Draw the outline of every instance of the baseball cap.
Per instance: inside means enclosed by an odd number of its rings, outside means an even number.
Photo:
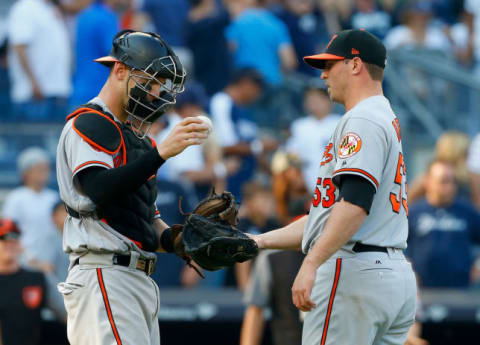
[[[21,152],[17,160],[17,166],[18,170],[21,175],[34,166],[40,163],[50,163],[49,155],[47,151],[39,147],[31,147]]]
[[[0,240],[8,240],[17,239],[19,238],[21,233],[17,226],[16,225],[11,219],[3,218],[4,219],[0,219]]]
[[[382,68],[385,68],[386,62],[386,49],[382,42],[374,35],[362,29],[354,29],[352,30],[344,30],[334,35],[328,44],[325,52],[320,54],[304,57],[304,61],[312,67],[321,69],[325,68],[326,61],[333,60],[338,60],[351,59],[358,56],[364,62],[376,65]]]

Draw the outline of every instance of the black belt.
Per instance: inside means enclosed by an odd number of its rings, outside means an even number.
[[[381,252],[388,253],[388,251],[386,247],[377,246],[373,245],[364,244],[359,242],[356,242],[352,249],[355,252]]]
[[[154,259],[148,259],[138,258],[137,261],[136,269],[144,272],[150,276],[154,272],[155,268],[155,263]],[[114,254],[112,262],[114,265],[118,265],[126,267],[130,266],[131,255]],[[74,262],[72,267],[73,267],[79,264],[79,257]]]

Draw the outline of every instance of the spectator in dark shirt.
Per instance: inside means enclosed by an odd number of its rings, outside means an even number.
[[[480,216],[471,205],[456,198],[457,185],[455,179],[454,167],[448,163],[441,161],[434,161],[429,167],[427,173],[425,198],[410,207],[409,222],[410,228],[407,253],[412,260],[415,270],[418,274],[421,286],[426,287],[443,287],[456,288],[467,287],[471,284],[470,273],[473,262],[473,243],[480,243]]]
[[[364,29],[374,34],[381,39],[385,37],[392,24],[391,16],[377,7],[377,1],[373,0],[355,0],[354,12],[351,17],[350,23],[351,29]]]
[[[232,62],[226,39],[223,32],[230,22],[230,15],[225,9],[213,0],[199,0],[197,5],[191,7],[185,31],[186,44],[193,54],[194,66],[193,70],[195,77],[205,88],[208,95],[212,95],[217,92],[221,91],[227,84],[231,75]]]
[[[97,95],[102,87],[105,79],[107,78],[109,71],[99,64],[93,61],[99,56],[105,56],[109,54],[112,44],[112,39],[119,29],[119,18],[114,9],[126,0],[99,0],[94,2],[78,14],[75,33],[75,50],[74,88],[70,103],[71,107],[75,108],[82,104],[86,103]]]
[[[305,74],[314,76],[317,75],[317,71],[311,68],[303,62],[302,58],[316,51],[321,51],[323,47],[328,43],[331,35],[327,28],[324,16],[316,9],[314,0],[284,0],[284,7],[274,13],[287,25],[298,61],[297,67],[297,71]]]
[[[241,201],[241,189],[244,183],[252,178],[255,173],[257,165],[257,159],[261,160],[266,154],[277,147],[276,141],[269,139],[261,139],[259,134],[257,125],[246,107],[256,101],[261,93],[264,86],[264,79],[255,69],[245,68],[236,72],[232,79],[224,90],[215,94],[210,101],[209,110],[219,145],[222,147],[223,156],[230,161],[234,159],[241,163],[238,171],[227,178],[227,189],[233,193],[237,200]]]
[[[20,240],[20,232],[13,221],[3,218],[0,222],[0,344],[5,345],[39,345],[42,335],[42,329],[41,310],[45,307],[51,308],[61,320],[65,321],[66,316],[61,295],[57,292],[54,282],[51,278],[40,272],[26,270],[20,266],[19,259],[21,251]]]

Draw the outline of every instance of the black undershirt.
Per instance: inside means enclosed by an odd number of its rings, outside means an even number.
[[[339,181],[340,179],[339,186],[340,190],[338,200],[343,199],[362,208],[369,214],[370,210],[376,191],[374,186],[367,179],[357,175],[347,174],[339,176]]]
[[[130,162],[123,166],[112,169],[107,169],[99,167],[89,167],[77,173],[78,181],[83,192],[97,205],[104,205],[121,195],[128,194],[136,190],[148,180],[151,176],[156,174],[157,171],[165,161],[159,154],[156,148],[153,148],[134,161]]]

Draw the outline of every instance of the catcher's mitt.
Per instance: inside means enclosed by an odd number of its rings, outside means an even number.
[[[234,264],[238,262],[243,262],[256,256],[258,252],[258,248],[255,241],[236,228],[237,220],[237,209],[233,195],[227,191],[220,194],[213,193],[204,200],[199,203],[192,213],[188,216],[184,225],[182,237],[186,254],[192,258],[200,267],[210,271],[214,271]]]

